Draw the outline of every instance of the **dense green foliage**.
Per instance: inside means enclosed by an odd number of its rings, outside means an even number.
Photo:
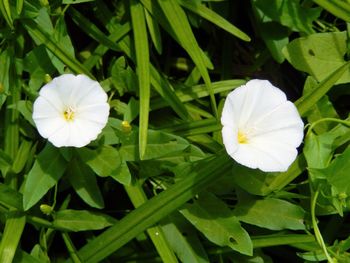
[[[0,148],[0,222],[1,230],[0,263],[63,262],[294,262],[350,262],[350,244],[348,214],[350,202],[350,121],[349,117],[350,75],[349,63],[350,45],[350,2],[345,0],[253,0],[249,1],[171,0],[39,0],[0,0],[0,105],[1,109]],[[227,156],[222,143],[220,117],[226,94],[252,78],[267,79],[282,89],[295,104],[305,123],[305,138],[296,161],[284,173],[268,173],[243,167]],[[84,74],[99,81],[108,95],[111,108],[109,122],[96,141],[83,148],[56,148],[38,134],[32,118],[32,107],[41,87],[52,78],[64,73]]]

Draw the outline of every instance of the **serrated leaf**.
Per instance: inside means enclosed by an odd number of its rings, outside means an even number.
[[[107,227],[112,225],[118,221],[111,216],[104,214],[91,211],[83,210],[76,210],[66,209],[55,212],[54,217],[53,226],[60,229],[64,229],[68,231],[75,231],[73,232],[92,230],[99,230]]]
[[[286,201],[274,198],[258,199],[247,198],[245,195],[235,208],[234,213],[240,221],[254,225],[272,230],[282,230],[284,229],[301,230],[305,229],[304,220],[305,215],[305,211],[301,207]]]
[[[38,156],[34,164],[27,177],[24,189],[23,198],[23,206],[24,210],[27,210],[37,203],[46,193],[48,190],[56,184],[63,174],[66,168],[66,163],[64,159],[61,155],[58,149],[54,147],[49,143],[47,143],[44,149]]]
[[[227,246],[243,254],[252,255],[253,249],[252,243],[248,233],[242,228],[237,218],[233,214],[226,204],[209,192],[205,192],[192,204],[186,204],[180,211],[186,218],[188,220],[212,242],[220,246]]]

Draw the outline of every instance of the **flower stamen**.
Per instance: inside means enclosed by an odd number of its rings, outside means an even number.
[[[74,117],[75,110],[71,107],[68,107],[64,112],[63,114],[66,121],[73,121]]]
[[[246,134],[244,132],[240,131],[238,131],[237,139],[238,139],[239,144],[246,144],[248,143],[248,139]]]

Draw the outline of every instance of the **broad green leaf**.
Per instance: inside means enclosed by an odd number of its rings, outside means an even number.
[[[315,3],[319,5],[332,14],[348,22],[350,22],[350,3],[345,1],[333,0],[313,0]]]
[[[54,217],[53,223],[53,227],[56,227],[60,229],[64,229],[68,231],[75,231],[73,232],[92,230],[99,230],[110,226],[116,223],[118,221],[111,216],[104,214],[91,211],[83,210],[77,210],[65,209],[67,210],[62,210],[55,212]]]
[[[333,72],[345,64],[344,56],[347,51],[347,36],[346,32],[328,32],[326,33],[318,33],[296,39],[290,42],[282,51],[288,61],[297,69],[308,73],[312,76],[319,82],[324,80],[329,76],[330,72]],[[348,69],[336,80],[335,84],[338,84],[350,82],[350,70]]]
[[[45,147],[42,152],[38,155],[36,160],[32,168],[28,174],[26,179],[23,196],[23,206],[24,210],[27,210],[37,203],[46,193],[48,190],[56,184],[63,174],[66,168],[66,163],[64,159],[61,155],[58,149],[47,143]]]
[[[225,30],[235,36],[245,41],[250,41],[250,37],[232,24],[215,12],[208,8],[204,5],[197,3],[194,1],[178,0],[181,5],[186,8],[211,22],[217,26]]]
[[[115,171],[120,167],[121,163],[121,159],[118,150],[110,146],[104,146],[97,149],[92,150],[87,148],[83,148],[77,149],[78,154],[83,161],[85,163],[98,175],[104,177],[111,176],[115,176]]]
[[[252,255],[253,251],[253,248],[251,240],[247,232],[241,226],[237,218],[233,214],[226,204],[209,192],[206,192],[199,196],[200,197],[191,204],[186,204],[180,211],[196,228],[212,242],[220,246],[228,246],[234,250],[246,255]]]
[[[231,161],[225,153],[219,152],[217,156],[209,158],[201,162],[198,168],[190,172],[183,180],[179,181],[171,187],[154,197],[147,202],[124,217],[120,221],[83,247],[78,253],[79,257],[87,263],[99,262],[134,238],[146,229],[174,211],[190,199],[197,193],[203,190],[211,184],[228,169],[230,169]]]
[[[293,31],[304,32],[309,34],[314,32],[312,27],[312,23],[318,18],[321,12],[321,8],[309,8],[302,6],[299,2],[301,1],[291,0],[293,1],[285,0],[254,0],[253,4],[262,11],[265,16],[267,16],[273,20],[278,22],[285,26],[286,26],[293,30]]]
[[[1,205],[9,209],[15,209],[22,210],[23,207],[22,202],[23,196],[18,192],[14,190],[8,186],[4,184],[0,184],[0,201]]]
[[[234,213],[240,221],[254,225],[272,230],[282,230],[284,229],[301,230],[305,229],[304,220],[305,215],[305,211],[301,207],[286,201],[278,199],[273,198],[259,199],[254,199],[244,196],[243,197],[235,208]]]
[[[343,153],[337,156],[327,168],[320,170],[332,187],[333,196],[344,193],[350,196],[350,177],[349,173],[350,165],[350,147],[348,147]]]
[[[312,107],[308,113],[307,118],[308,122],[311,124],[316,121],[320,120],[324,118],[339,118],[338,114],[332,104],[327,95],[325,95]],[[328,131],[335,126],[335,123],[331,122],[322,122],[315,126],[314,129],[318,134],[323,133]],[[317,83],[315,79],[310,76],[305,81],[303,93],[305,94],[313,90],[317,85]]]
[[[1,239],[0,250],[0,262],[5,263],[12,263],[13,259],[21,238],[26,222],[26,218],[23,212],[15,211],[10,211],[7,215],[6,222],[3,234]]]
[[[136,70],[138,78],[138,83],[140,99],[140,103],[139,134],[139,155],[141,160],[144,158],[147,147],[147,142],[149,114],[150,94],[150,69],[149,62],[150,64],[148,41],[145,16],[145,11],[142,5],[136,0],[132,0],[130,3],[130,10],[132,23],[133,27],[134,43],[134,48],[136,55]]]
[[[324,133],[320,135],[316,135],[312,132],[309,132],[305,139],[305,145],[303,150],[305,158],[307,162],[309,168],[326,168],[329,164],[331,160],[333,155],[333,151],[335,150],[334,142],[338,135],[331,132],[327,133]]]
[[[120,56],[115,62],[112,67],[111,72],[111,80],[113,85],[116,89],[118,92],[120,96],[122,96],[127,92],[134,91],[134,90],[138,92],[137,88],[136,90],[137,84],[137,77],[130,67],[126,64],[126,60],[124,56]]]
[[[70,163],[67,169],[68,177],[70,183],[76,192],[86,203],[92,207],[99,208],[104,208],[104,201],[96,180],[95,174],[92,171],[87,165],[82,162],[80,162],[75,159],[73,159]]]
[[[289,40],[288,38],[289,34],[287,28],[281,25],[276,22],[272,21],[272,19],[267,16],[265,16],[263,12],[254,5],[255,1],[252,1],[253,7],[252,5],[254,15],[256,19],[256,25],[259,30],[258,31],[264,41],[272,56],[278,63],[282,63],[285,59],[284,55],[282,53],[282,48],[288,44]]]

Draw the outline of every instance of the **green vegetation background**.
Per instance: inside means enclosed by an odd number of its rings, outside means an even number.
[[[350,2],[346,0],[253,0],[249,1],[153,0],[108,1],[98,0],[0,0],[0,124],[0,227],[1,231],[0,262],[192,262],[349,262],[350,232],[348,216],[350,189],[349,68]],[[288,98],[294,101],[306,125],[306,136],[298,157],[286,173],[265,173],[240,166],[226,155],[220,135],[220,113],[227,93],[252,78],[267,79],[287,93]],[[52,78],[67,72],[86,75],[99,81],[108,94],[111,109],[109,121],[99,138],[85,148],[56,148],[39,136],[31,117],[32,105],[41,87]]]

